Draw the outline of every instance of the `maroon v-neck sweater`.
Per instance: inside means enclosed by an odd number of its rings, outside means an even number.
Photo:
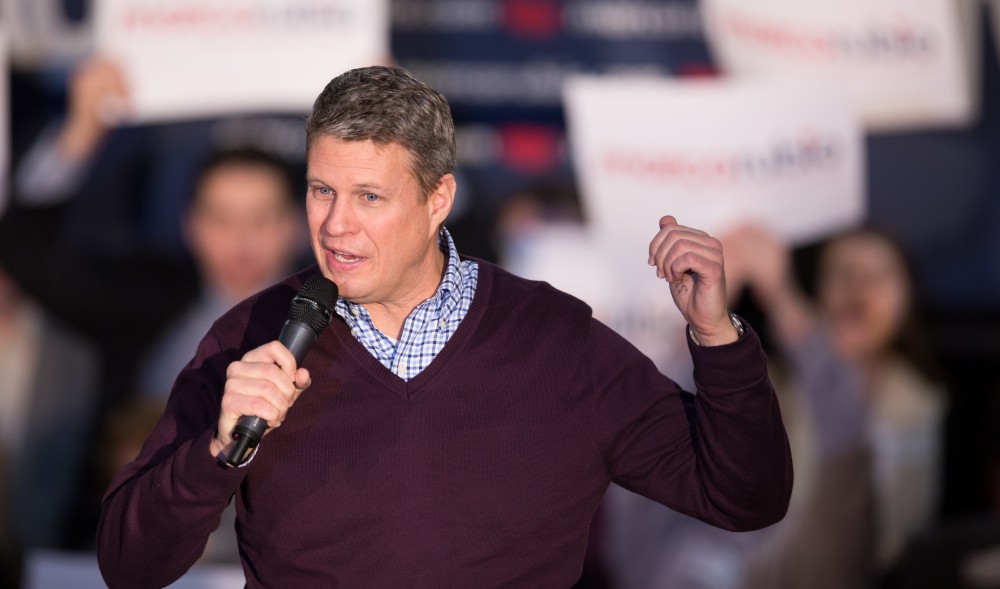
[[[100,567],[110,587],[161,587],[180,577],[199,556],[230,498],[236,495],[241,558],[249,587],[569,587],[580,576],[590,520],[611,480],[677,510],[730,530],[750,530],[777,522],[786,510],[792,479],[788,445],[759,341],[752,331],[733,344],[711,348],[693,347],[697,395],[684,394],[634,347],[593,318],[587,305],[542,283],[523,280],[482,261],[476,297],[459,329],[427,369],[405,383],[370,355],[336,316],[305,359],[314,384],[296,403],[282,426],[264,439],[254,461],[244,468],[225,468],[209,455],[228,363],[275,337],[284,321],[290,299],[315,267],[242,303],[218,321],[178,379],[165,412],[137,459],[119,474],[105,497],[98,541]]]

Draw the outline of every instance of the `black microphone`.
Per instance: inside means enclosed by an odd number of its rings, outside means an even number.
[[[337,285],[321,275],[315,275],[307,280],[290,303],[288,317],[281,330],[278,339],[293,355],[296,361],[296,366],[300,366],[309,349],[319,335],[327,326],[332,317],[338,294]],[[241,463],[246,452],[257,446],[268,426],[264,419],[254,416],[242,416],[232,430],[233,445],[226,462],[231,465],[236,466]]]

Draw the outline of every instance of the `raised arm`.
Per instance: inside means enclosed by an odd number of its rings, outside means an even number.
[[[608,328],[595,321],[588,340],[588,366],[594,387],[591,399],[595,434],[616,483],[677,510],[728,530],[752,530],[778,522],[787,510],[792,484],[791,456],[777,400],[767,373],[767,361],[753,328],[735,325],[727,309],[723,256],[721,243],[702,231],[678,225],[673,217],[664,217],[650,247],[649,264],[656,267],[657,276],[669,282],[671,296],[692,329],[690,343],[697,394],[683,393],[675,383],[658,372],[652,362]]]

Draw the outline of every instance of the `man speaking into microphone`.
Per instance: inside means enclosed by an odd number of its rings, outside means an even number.
[[[106,494],[97,540],[100,568],[110,587],[163,587],[178,578],[197,560],[228,503],[235,497],[240,554],[248,587],[570,587],[581,574],[590,521],[611,481],[723,529],[752,530],[778,522],[787,509],[792,477],[787,439],[758,338],[750,327],[727,311],[722,248],[717,240],[670,217],[650,220],[649,266],[687,320],[697,394],[686,394],[630,344],[592,317],[587,305],[547,284],[520,279],[491,264],[459,255],[444,224],[456,193],[454,126],[443,95],[398,67],[372,67],[348,71],[327,84],[307,121],[307,212],[316,265],[241,303],[216,322],[176,381],[166,411],[135,461],[120,472]],[[333,281],[339,290],[328,326],[320,332],[300,365],[277,339],[296,293],[316,274]],[[233,456],[233,428],[248,415],[267,423],[257,448]]]

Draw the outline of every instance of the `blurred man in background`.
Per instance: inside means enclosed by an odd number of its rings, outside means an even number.
[[[77,421],[76,436],[61,445],[82,450],[77,462],[83,461],[102,435],[98,428],[110,410],[137,417],[150,415],[149,404],[162,407],[177,371],[187,362],[198,339],[223,310],[290,272],[303,245],[297,236],[303,220],[296,181],[287,161],[253,146],[215,152],[200,167],[192,196],[176,195],[177,200],[187,202],[185,217],[171,221],[182,226],[190,255],[172,257],[153,247],[133,247],[119,252],[82,247],[69,236],[68,217],[91,201],[79,191],[86,170],[100,153],[110,130],[108,110],[126,105],[127,92],[113,63],[97,61],[82,65],[72,85],[68,119],[40,138],[18,171],[17,191],[0,223],[0,257],[16,285],[38,301],[41,308],[96,342],[100,366],[100,385],[87,390],[83,380],[71,381],[60,392],[56,405]],[[90,545],[99,504],[98,497],[108,478],[122,464],[120,449],[129,447],[130,441],[104,439],[104,455],[93,459],[99,468],[89,484],[80,484],[79,471],[66,482],[66,501],[78,501],[71,525],[57,531],[58,538],[45,545]],[[98,227],[112,235],[123,213],[115,211]],[[134,195],[117,194],[110,200],[129,204]],[[91,411],[77,411],[74,404],[85,400]],[[67,512],[67,505],[49,505],[53,512]],[[42,401],[30,396],[24,400],[30,408]],[[10,370],[2,378],[13,379],[16,373]],[[145,417],[145,431],[153,426]]]

